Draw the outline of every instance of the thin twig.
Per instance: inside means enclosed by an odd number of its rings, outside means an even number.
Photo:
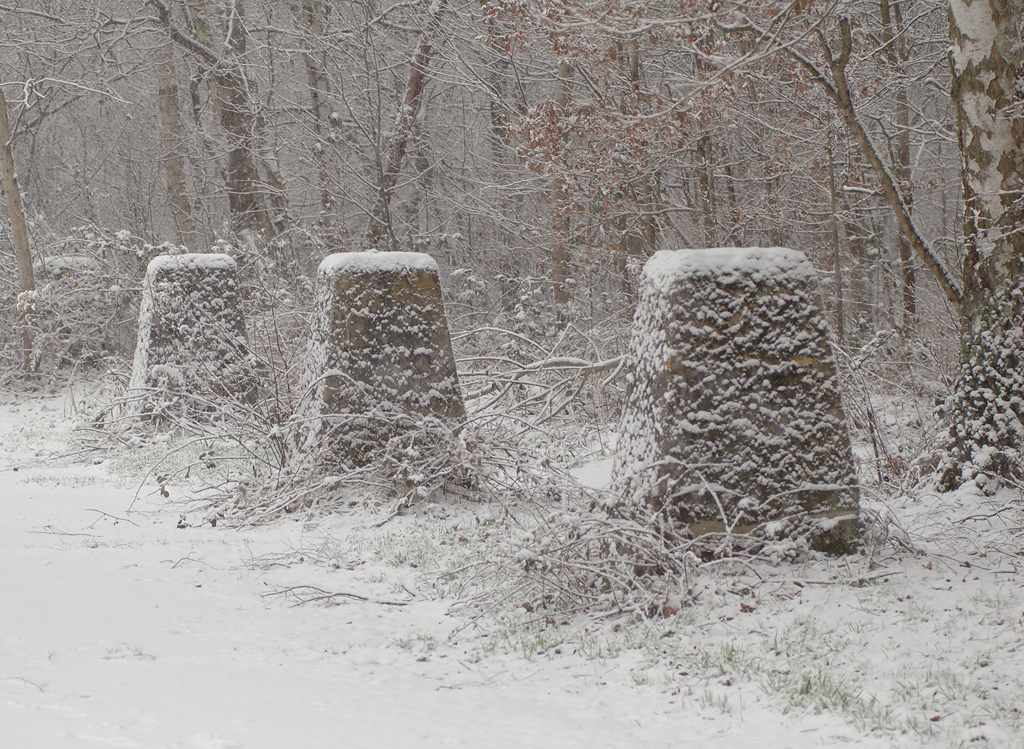
[[[332,592],[313,586],[301,585],[278,589],[270,593],[262,594],[264,598],[279,596],[290,596],[296,598],[297,602],[292,605],[296,607],[310,603],[323,602],[331,603],[338,598],[345,598],[364,602],[390,606],[403,606],[408,605],[409,601],[395,601],[380,599],[375,599],[349,592]],[[303,591],[309,591],[309,594],[304,594]]]

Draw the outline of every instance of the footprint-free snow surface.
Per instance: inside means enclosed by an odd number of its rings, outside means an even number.
[[[709,568],[700,574],[695,604],[667,618],[638,622],[597,617],[530,629],[506,613],[500,625],[464,612],[454,592],[439,593],[429,568],[440,549],[469,554],[497,528],[495,509],[479,506],[443,507],[382,522],[387,512],[360,507],[311,524],[284,521],[254,529],[215,528],[184,508],[184,489],[171,487],[168,501],[148,482],[135,497],[144,473],[168,446],[153,443],[128,452],[75,454],[72,428],[78,416],[71,398],[7,397],[0,407],[0,747],[7,749],[65,747],[385,747],[695,747],[768,747],[1021,746],[1023,584],[1012,556],[980,545],[921,556],[887,552],[869,572],[861,560],[773,566],[731,577]],[[943,514],[911,507],[904,523],[932,533]]]

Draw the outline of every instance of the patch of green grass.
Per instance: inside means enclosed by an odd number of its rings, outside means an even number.
[[[29,475],[22,479],[21,483],[37,485],[47,487],[53,486],[54,487],[60,486],[64,487],[77,488],[88,486],[94,486],[102,484],[103,480],[97,476],[76,474],[61,476],[50,474],[44,475]]]
[[[927,711],[943,710],[952,702],[964,702],[972,695],[982,699],[986,698],[988,690],[975,682],[970,682],[961,675],[948,668],[929,666],[923,668],[904,666],[896,671],[893,698],[912,707]]]
[[[874,630],[878,626],[875,622],[862,619],[847,619],[844,624],[845,629],[852,634],[863,634]]]
[[[424,632],[420,632],[409,637],[401,638],[395,638],[394,643],[400,648],[414,652],[425,653],[433,652],[439,646],[440,642],[436,636],[430,633]]]
[[[710,691],[705,691],[698,698],[698,703],[702,710],[712,709],[723,714],[728,714],[732,712],[732,707],[729,699],[727,695],[717,695]]]
[[[996,590],[979,591],[969,596],[968,600],[978,608],[984,611],[986,616],[1003,617],[1014,613],[1020,603],[1019,599],[1015,594],[998,589]]]
[[[933,620],[935,610],[930,607],[921,605],[914,601],[907,602],[907,607],[903,615],[904,622],[913,622],[917,621],[926,622]]]
[[[520,622],[511,621],[511,617],[506,617],[505,626],[490,634],[480,645],[484,654],[503,653],[515,653],[529,661],[542,657],[550,658],[563,654],[578,654],[590,660],[597,660],[617,657],[621,651],[616,645],[591,633],[534,619]]]
[[[756,676],[762,670],[762,666],[758,660],[747,653],[745,649],[740,648],[729,642],[725,642],[715,647],[707,648],[699,647],[691,653],[685,654],[685,661],[691,671],[696,672],[707,677],[718,677],[730,674],[746,679]]]
[[[632,682],[635,686],[656,687],[669,687],[675,684],[674,675],[670,672],[655,668],[645,667],[630,670],[630,677]]]
[[[556,626],[546,627],[539,623],[531,623],[518,626],[505,627],[492,635],[482,646],[485,653],[503,652],[508,653],[516,653],[527,660],[531,661],[556,649],[565,643],[565,638]]]
[[[167,477],[168,486],[212,486],[239,477],[247,470],[250,456],[242,446],[236,443],[203,439],[169,440],[163,441],[147,441],[130,450],[122,450],[116,453],[107,464],[108,474],[130,483],[135,482],[148,475],[151,482],[159,476]]]

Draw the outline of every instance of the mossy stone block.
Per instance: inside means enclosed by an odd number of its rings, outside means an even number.
[[[644,267],[631,341],[629,389],[613,473],[615,486],[629,504],[661,510],[678,531],[692,536],[729,531],[770,537],[805,535],[813,548],[841,554],[855,550],[859,537],[857,479],[818,282],[812,266],[802,253],[780,248],[727,248],[658,252]]]
[[[456,422],[465,415],[446,320],[436,262],[427,254],[400,252],[360,252],[329,255],[318,270],[314,316],[302,388],[303,400],[299,412],[304,450],[315,446],[310,440],[329,440],[335,455],[348,465],[364,465],[392,436],[429,416]]]
[[[247,345],[245,322],[238,301],[237,271],[235,262],[228,254],[209,254],[159,255],[149,263],[143,285],[138,336],[130,385],[135,410],[144,415],[160,414],[169,410],[194,414],[216,410],[218,399],[227,396],[250,400],[256,389],[254,359]]]

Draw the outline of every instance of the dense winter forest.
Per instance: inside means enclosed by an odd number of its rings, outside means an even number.
[[[198,252],[227,241],[281,286],[272,290],[301,309],[316,264],[329,252],[370,248],[427,251],[443,265],[457,331],[492,325],[545,344],[571,329],[562,347],[596,360],[621,352],[638,267],[657,249],[726,246],[788,246],[807,253],[819,269],[838,344],[853,355],[869,343],[902,374],[891,377],[917,394],[942,395],[957,373],[959,314],[911,244],[921,241],[946,268],[958,270],[963,252],[960,156],[951,93],[947,2],[694,3],[532,3],[187,2],[4,5],[3,86],[37,282],[34,371],[44,373],[130,354],[140,273],[147,259],[176,245]],[[887,195],[895,186],[919,234],[908,241]],[[17,369],[19,345],[13,318],[5,328],[5,372]],[[4,309],[11,314],[18,289],[11,248],[7,248]],[[854,116],[864,132],[851,133],[846,114]],[[846,99],[832,96],[840,80]],[[889,177],[880,185],[876,161]]]
[[[530,660],[565,651],[600,659],[637,647],[650,659],[630,666],[634,682],[645,687],[654,671],[680,703],[729,714],[728,686],[755,682],[780,714],[834,712],[867,747],[871,735],[925,742],[1019,741],[1019,643],[1018,582],[1024,461],[1024,234],[1024,10],[1018,0],[179,0],[0,0],[0,166],[7,218],[0,231],[0,386],[13,404],[71,391],[67,455],[103,462],[143,485],[129,503],[171,500],[181,533],[255,527],[290,518],[338,524],[347,544],[288,539],[293,553],[279,553],[264,539],[253,571],[319,565],[315,585],[282,571],[273,593],[300,606],[354,601],[397,606],[451,600],[452,632],[407,637],[417,663],[475,632]],[[795,540],[732,532],[682,540],[637,514],[608,513],[608,467],[631,381],[630,337],[646,263],[660,249],[789,247],[809,257],[820,285],[860,484],[860,552],[839,563]],[[427,422],[397,432],[369,464],[355,466],[295,436],[319,265],[330,254],[368,250],[429,253],[438,267],[466,419],[455,429]],[[147,266],[156,256],[224,252],[237,262],[252,393],[183,392],[160,419],[138,420],[129,386]],[[900,607],[936,574],[951,585],[987,561],[992,571],[966,605],[944,587],[901,623],[869,616],[836,641],[834,612],[813,632],[763,635],[753,621],[757,607],[802,629],[814,618],[798,605]],[[918,667],[914,659],[879,662],[873,633],[945,631],[941,658],[954,658],[963,627],[961,603],[1005,659],[1006,703],[976,671],[988,667],[989,651],[968,650],[969,664]],[[369,571],[351,593],[330,593],[333,577],[366,563]],[[821,671],[820,660],[845,651],[841,676]],[[676,638],[706,636],[702,661]],[[737,649],[718,626],[736,616]],[[959,716],[949,729],[931,713]]]

